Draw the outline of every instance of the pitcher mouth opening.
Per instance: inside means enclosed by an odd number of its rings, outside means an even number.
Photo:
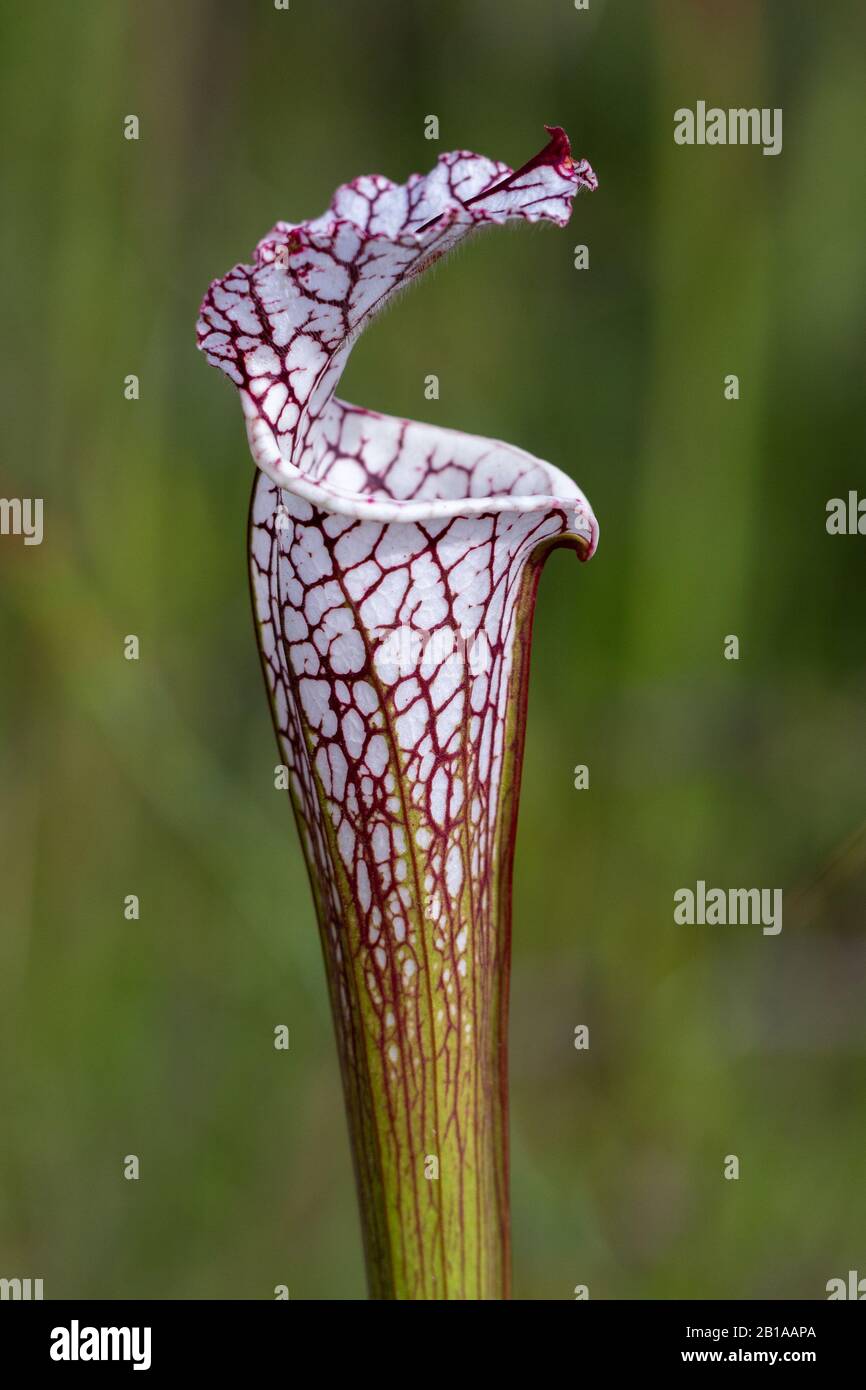
[[[591,558],[598,546],[599,526],[589,501],[572,480],[548,463],[500,441],[477,438],[480,445],[494,445],[534,471],[542,470],[550,483],[562,484],[562,491],[524,492],[501,492],[494,488],[486,495],[473,494],[400,498],[389,495],[384,489],[348,490],[331,478],[339,473],[339,467],[331,470],[326,478],[314,478],[283,458],[272,432],[257,417],[246,420],[250,449],[256,466],[279,488],[321,510],[359,520],[386,523],[420,523],[504,513],[523,514],[561,512],[566,516],[568,533],[574,535],[582,561]],[[391,418],[367,410],[357,412],[377,420],[392,422]],[[465,439],[459,432],[431,426],[439,433]],[[400,426],[415,426],[417,422],[397,421]]]

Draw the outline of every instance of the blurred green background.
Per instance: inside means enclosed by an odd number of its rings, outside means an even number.
[[[823,1297],[827,1279],[866,1268],[866,935],[864,538],[826,535],[825,502],[864,483],[866,12],[860,2],[632,0],[576,12],[570,0],[372,0],[368,3],[170,0],[11,1],[2,8],[4,402],[1,495],[45,497],[44,545],[0,539],[2,933],[0,937],[0,1276],[43,1277],[46,1297],[269,1298],[282,1282],[296,1299],[364,1296],[355,1200],[317,931],[287,797],[272,790],[275,752],[246,593],[245,520],[252,470],[234,390],[194,350],[194,321],[205,285],[250,251],[275,220],[317,216],[340,181],[374,170],[401,180],[452,147],[475,149],[519,165],[541,146],[543,122],[562,124],[599,174],[599,192],[579,199],[569,230],[519,228],[475,239],[372,328],[355,351],[340,392],[348,400],[515,441],[571,472],[594,502],[603,535],[591,566],[557,553],[541,582],[516,872],[511,1044],[515,1296],[566,1300],[584,1282],[593,1298]],[[784,931],[673,925],[673,892],[696,882],[785,888]],[[784,108],[784,152],[674,145],[673,110],[696,103]],[[290,1026],[291,1051],[273,1051],[274,1024]],[[127,893],[141,895],[141,921],[123,920]],[[441,401],[424,401],[426,373],[440,374]],[[141,661],[123,660],[125,634],[140,636]],[[590,765],[590,790],[573,790],[574,764]],[[141,1157],[140,1182],[122,1178],[127,1153]],[[590,246],[590,270],[573,269],[574,244]],[[723,377],[740,375],[740,401],[724,400]],[[740,636],[739,663],[722,658],[727,633]],[[126,114],[140,116],[141,140],[123,140]],[[140,375],[141,400],[124,400],[123,378]],[[577,1024],[590,1026],[588,1054],[571,1045]],[[439,145],[423,139],[429,113],[440,117]],[[740,1156],[740,1182],[722,1178],[729,1153]]]

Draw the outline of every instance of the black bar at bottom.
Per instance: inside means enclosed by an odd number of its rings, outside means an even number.
[[[468,1369],[470,1346],[485,1372],[520,1349],[543,1375],[565,1356],[574,1370],[665,1369],[706,1365],[806,1365],[825,1372],[860,1365],[866,1328],[863,1311],[839,1301],[574,1302],[555,1316],[531,1303],[512,1303],[505,1324],[479,1310],[454,1324],[439,1311],[433,1323],[416,1323],[413,1312],[375,1304],[228,1301],[5,1302],[0,1303],[0,1341],[4,1364],[25,1372],[98,1376],[101,1369],[153,1378],[185,1371],[214,1376],[274,1367],[286,1374],[301,1370],[307,1378],[317,1365],[331,1376],[342,1359],[355,1371],[377,1365],[388,1379],[400,1367],[400,1338],[407,1337],[407,1366],[433,1371],[441,1356],[440,1374],[455,1355],[463,1373]],[[453,1328],[460,1336],[459,1350],[443,1342]]]

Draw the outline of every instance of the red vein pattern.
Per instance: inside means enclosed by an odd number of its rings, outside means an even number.
[[[443,155],[432,173],[398,186],[377,175],[340,187],[323,217],[297,225],[279,223],[257,248],[255,266],[237,266],[207,291],[198,328],[201,349],[239,386],[257,477],[250,512],[251,581],[264,675],[317,906],[346,1093],[372,1295],[413,1299],[501,1298],[508,1295],[508,1192],[505,1069],[511,874],[535,589],[543,560],[554,545],[569,544],[586,560],[598,542],[596,521],[581,490],[556,468],[510,445],[348,406],[333,396],[349,350],[369,317],[397,290],[476,227],[513,218],[566,224],[575,192],[596,186],[590,166],[572,159],[564,132],[553,127],[546,149],[519,170],[462,151]]]

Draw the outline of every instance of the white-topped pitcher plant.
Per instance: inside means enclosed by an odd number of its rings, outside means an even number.
[[[519,170],[463,150],[442,155],[433,171],[399,186],[380,176],[364,176],[338,189],[327,212],[310,222],[278,224],[257,246],[253,265],[237,265],[208,289],[198,323],[199,347],[239,388],[256,474],[248,524],[252,590],[262,664],[319,920],[348,1112],[371,1297],[410,1299],[508,1298],[510,1281],[506,1054],[512,870],[527,696],[530,636],[539,571],[551,548],[567,545],[587,560],[596,548],[597,525],[583,492],[559,469],[510,444],[350,406],[333,395],[354,341],[372,316],[413,278],[478,228],[517,219],[567,224],[576,192],[597,186],[588,162],[573,159],[563,130],[551,127],[546,147]]]

